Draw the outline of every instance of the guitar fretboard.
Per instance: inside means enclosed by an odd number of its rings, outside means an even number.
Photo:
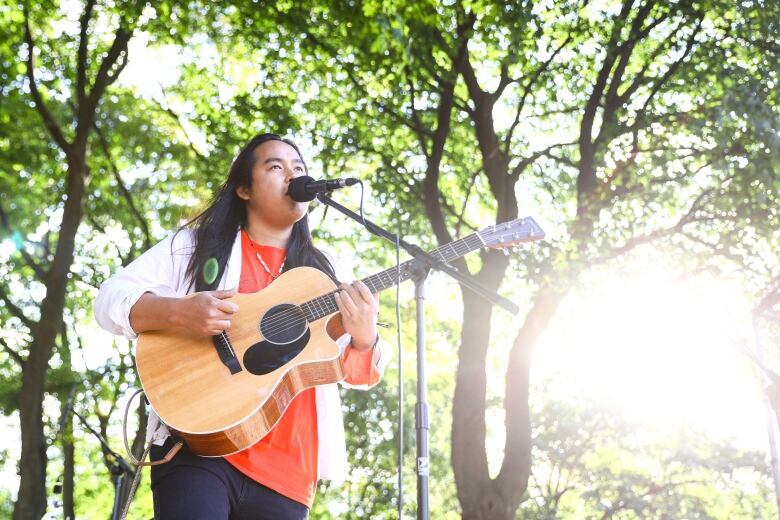
[[[374,294],[411,278],[413,274],[416,260],[412,259],[403,263],[398,266],[387,269],[362,280]],[[470,252],[482,247],[484,243],[477,232],[442,246],[430,252],[431,256],[446,263],[461,257]],[[300,305],[305,314],[307,321],[312,322],[323,317],[334,313],[338,310],[334,296],[334,291],[308,301]]]

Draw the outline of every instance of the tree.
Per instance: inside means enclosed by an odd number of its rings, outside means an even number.
[[[445,5],[436,2],[280,3],[259,11],[253,3],[105,7],[87,0],[73,32],[54,33],[51,11],[26,12],[21,5],[0,14],[3,104],[0,140],[2,236],[16,239],[19,247],[2,271],[3,356],[14,364],[1,367],[3,410],[19,409],[24,442],[18,516],[41,514],[46,460],[42,408],[47,368],[56,346],[66,350],[77,334],[62,331],[63,316],[75,330],[86,302],[66,298],[69,290],[93,291],[114,265],[125,263],[157,237],[160,229],[177,227],[188,203],[196,206],[219,180],[235,148],[260,127],[311,136],[326,171],[357,170],[377,188],[385,221],[407,235],[423,236],[421,246],[441,244],[491,221],[516,217],[520,203],[548,222],[548,241],[510,259],[492,251],[456,263],[492,289],[511,290],[511,279],[526,279],[533,296],[525,303],[523,320],[511,323],[467,291],[462,291],[463,311],[454,394],[451,462],[464,518],[513,518],[526,490],[532,466],[528,376],[532,348],[579,277],[592,265],[603,265],[649,241],[696,252],[734,254],[750,235],[767,230],[760,222],[777,220],[776,137],[772,131],[777,103],[777,6],[744,3],[627,1],[610,6],[571,1],[549,4],[483,1]],[[149,102],[113,85],[127,57],[126,41],[142,25],[158,43],[172,42],[208,58],[183,57],[180,81]],[[487,465],[486,409],[506,414],[504,462],[495,476]],[[485,365],[505,327],[514,327],[502,395],[494,396]],[[202,134],[206,146],[195,146],[189,132]],[[22,388],[13,386],[21,370]],[[155,211],[160,221],[146,222]]]
[[[511,518],[521,501],[530,472],[530,422],[528,410],[528,376],[532,348],[579,275],[591,265],[607,262],[644,243],[708,234],[716,242],[736,220],[748,226],[772,204],[751,205],[751,192],[771,193],[772,179],[738,167],[766,139],[740,129],[756,110],[732,93],[749,88],[773,107],[763,61],[771,59],[747,35],[756,23],[753,11],[725,2],[624,2],[614,8],[565,1],[552,6],[482,2],[444,6],[433,3],[365,3],[356,7],[303,2],[274,10],[290,49],[288,66],[308,78],[321,77],[315,96],[304,96],[303,108],[317,117],[310,127],[326,152],[326,169],[354,162],[355,155],[379,167],[373,182],[403,213],[391,217],[424,227],[422,215],[440,244],[449,242],[455,231],[477,227],[473,221],[489,214],[498,222],[518,215],[518,193],[533,204],[548,203],[555,241],[523,253],[512,272],[533,281],[535,292],[512,346],[507,365],[505,393],[506,439],[504,464],[496,477],[490,475],[485,454],[486,360],[491,335],[492,309],[468,291],[463,291],[464,312],[457,381],[453,401],[452,460],[464,518]],[[505,278],[511,262],[496,253],[483,253],[474,277],[495,290]],[[254,23],[236,31],[242,39],[256,36]],[[723,111],[730,103],[739,105],[739,112]],[[455,263],[467,271],[467,262]]]
[[[77,101],[75,112],[76,124],[65,130],[50,107],[50,102],[39,88],[31,14],[26,7],[22,8],[24,20],[23,27],[26,56],[25,68],[28,87],[35,106],[53,142],[67,165],[65,172],[65,187],[62,199],[62,222],[56,232],[56,242],[50,262],[42,265],[30,260],[29,264],[45,287],[46,295],[37,307],[38,319],[31,319],[4,289],[2,296],[5,306],[23,325],[29,335],[27,346],[28,354],[22,365],[22,384],[19,399],[19,410],[22,439],[20,486],[13,519],[40,518],[46,507],[45,481],[46,453],[42,420],[42,407],[48,363],[57,337],[60,333],[68,278],[75,251],[75,238],[83,217],[83,205],[90,174],[87,164],[88,142],[96,117],[97,107],[106,90],[117,78],[127,60],[127,44],[132,34],[134,23],[140,12],[129,12],[120,20],[112,42],[105,56],[98,60],[98,69],[93,78],[87,78],[90,74],[88,58],[89,42],[89,23],[92,18],[94,2],[88,2],[80,21],[81,29],[75,78],[75,93]]]
[[[728,441],[708,440],[705,432],[681,430],[677,435],[654,438],[639,434],[644,428],[627,421],[613,411],[573,397],[566,401],[545,397],[534,407],[533,414],[537,421],[533,429],[535,463],[529,488],[529,499],[521,507],[519,517],[531,519],[582,518],[671,518],[683,515],[690,518],[729,518],[737,516],[767,518],[775,514],[770,505],[767,469],[763,454],[738,450]],[[538,390],[547,390],[547,384]]]
[[[56,3],[33,11],[26,2],[15,3],[2,11],[3,94],[2,158],[0,220],[3,237],[12,237],[16,250],[4,266],[0,292],[4,353],[16,365],[3,375],[21,372],[21,386],[7,388],[4,411],[18,410],[22,443],[19,488],[13,518],[41,518],[46,508],[47,435],[43,402],[48,391],[65,399],[72,381],[57,379],[47,387],[53,353],[60,353],[56,365],[65,362],[63,373],[69,372],[68,352],[73,338],[67,326],[73,327],[84,318],[90,297],[83,297],[105,273],[98,262],[90,263],[91,252],[79,249],[84,223],[99,231],[109,216],[113,225],[133,222],[127,259],[150,244],[151,233],[143,215],[117,168],[117,151],[149,136],[135,130],[131,139],[123,142],[121,133],[108,136],[102,131],[121,130],[128,119],[113,110],[133,97],[107,96],[128,62],[128,42],[140,24],[167,34],[164,17],[151,17],[144,3],[130,2],[105,8],[87,0],[81,13],[58,12]],[[134,162],[146,152],[163,163],[177,148],[169,143],[161,151],[120,153],[123,160]],[[105,198],[117,188],[127,211],[116,212],[116,203]],[[71,31],[54,29],[58,17],[68,19]],[[160,13],[170,13],[171,4],[160,4]],[[153,150],[151,139],[144,143],[145,150]],[[140,121],[134,117],[127,126]]]

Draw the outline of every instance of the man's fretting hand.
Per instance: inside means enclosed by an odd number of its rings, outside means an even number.
[[[351,284],[342,284],[339,291],[335,293],[335,300],[342,317],[342,323],[346,332],[352,337],[351,345],[358,350],[367,350],[374,345],[377,337],[376,324],[378,312],[378,295],[373,295],[365,284],[360,281],[356,281]]]

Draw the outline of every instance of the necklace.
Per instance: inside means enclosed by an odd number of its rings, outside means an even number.
[[[278,271],[276,275],[273,274],[270,269],[265,262],[259,252],[253,243],[253,248],[260,263],[272,280],[274,280],[280,276],[283,270],[286,259],[286,254],[283,259]]]

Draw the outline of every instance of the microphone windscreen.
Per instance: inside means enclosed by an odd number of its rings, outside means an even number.
[[[302,177],[297,177],[291,180],[288,186],[288,196],[297,202],[307,202],[311,201],[316,197],[316,193],[308,191],[306,188],[309,183],[315,180],[309,176],[300,176]]]

